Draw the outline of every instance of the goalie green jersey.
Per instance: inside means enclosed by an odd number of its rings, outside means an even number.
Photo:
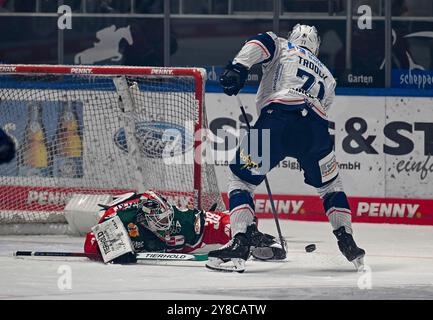
[[[105,213],[101,221],[105,221],[116,215],[120,218],[128,233],[136,252],[160,252],[165,251],[169,252],[176,251],[189,252],[201,246],[205,224],[205,212],[191,209],[185,210],[180,210],[173,205],[174,215],[170,229],[166,231],[152,232],[147,227],[141,212],[137,210],[138,204],[138,198],[137,201],[133,201],[108,209]]]

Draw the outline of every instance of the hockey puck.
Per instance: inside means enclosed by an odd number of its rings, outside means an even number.
[[[316,250],[316,245],[314,244],[310,244],[306,246],[305,249],[306,252],[312,252]]]

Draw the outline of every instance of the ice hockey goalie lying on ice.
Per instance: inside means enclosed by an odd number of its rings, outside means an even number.
[[[98,226],[116,217],[120,219],[124,231],[131,241],[133,252],[124,254],[112,260],[113,263],[136,263],[136,253],[145,252],[170,252],[183,253],[206,252],[226,243],[231,239],[230,220],[229,214],[224,212],[208,212],[195,209],[182,210],[171,204],[161,195],[151,191],[147,191],[141,194],[128,194],[119,197],[107,206]],[[262,260],[276,260],[285,259],[285,254],[280,245],[273,236],[259,232],[256,227],[253,236],[254,240],[251,249],[251,254],[254,258]],[[101,257],[101,251],[94,233],[90,232],[86,237],[84,248],[85,253],[96,253],[97,257]]]

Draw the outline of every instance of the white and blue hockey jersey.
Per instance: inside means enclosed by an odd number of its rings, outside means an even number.
[[[233,64],[241,64],[249,69],[256,64],[262,63],[263,76],[256,97],[256,103],[259,114],[262,108],[272,103],[278,103],[293,107],[305,105],[305,95],[297,92],[305,93],[310,97],[315,97],[307,99],[313,110],[322,118],[327,119],[326,113],[333,101],[335,94],[336,81],[325,65],[312,53],[291,43],[286,39],[277,37],[273,32],[267,32],[258,35],[246,42],[233,61]]]

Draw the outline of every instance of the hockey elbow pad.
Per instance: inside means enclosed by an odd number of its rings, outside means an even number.
[[[243,88],[248,75],[248,69],[244,66],[240,64],[232,64],[232,62],[229,62],[224,72],[220,78],[220,83],[223,88],[224,93],[230,96],[237,95],[242,88]]]

